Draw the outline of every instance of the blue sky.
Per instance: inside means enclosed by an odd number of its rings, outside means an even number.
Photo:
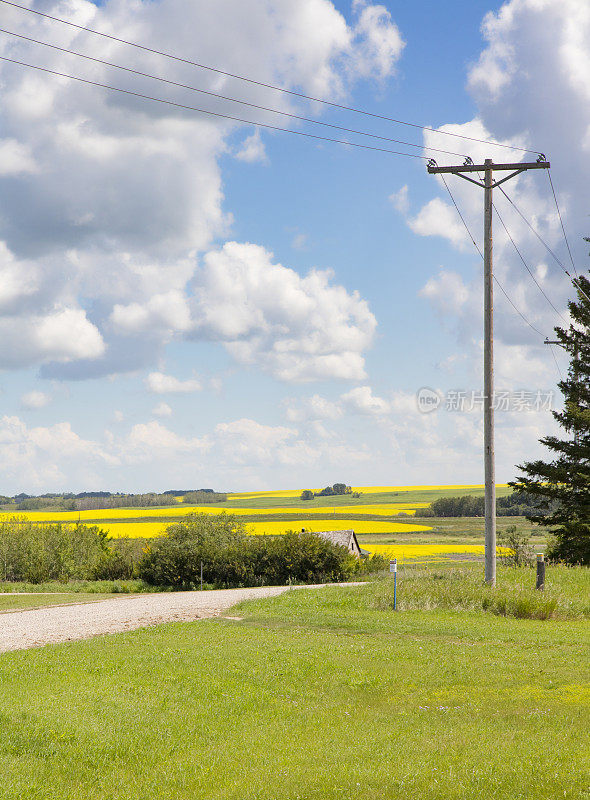
[[[481,384],[481,266],[440,183],[426,172],[423,162],[207,119],[3,64],[0,153],[1,304],[2,493],[104,489],[130,491],[164,490],[175,485],[240,489],[318,486],[339,480],[357,484],[481,483],[481,421],[478,411],[419,413],[415,398],[418,389],[479,391]],[[71,0],[66,4],[31,2],[32,7],[235,72],[380,114],[548,152],[577,263],[585,264],[584,174],[590,127],[584,101],[590,69],[583,45],[590,18],[578,0],[485,2],[354,3],[323,0],[253,0],[250,5],[159,0],[134,13],[128,0],[100,4]],[[177,80],[330,122],[423,144],[422,132],[288,97],[161,59],[13,10],[3,9],[5,28]],[[512,392],[554,391],[558,375],[551,354],[500,296],[497,300],[497,387]],[[203,98],[4,37],[1,55],[212,109]],[[511,479],[517,463],[541,453],[537,439],[555,428],[548,410],[498,413],[498,479]],[[546,335],[557,322],[496,224],[497,273],[519,309]],[[566,255],[544,175],[514,181],[512,195],[563,259]],[[498,202],[516,240],[546,291],[563,314],[571,287],[522,223]],[[453,190],[478,241],[481,235],[481,191],[454,181]],[[512,152],[429,133],[427,143],[497,160]],[[554,47],[542,49],[547,21],[552,25]],[[240,110],[242,115],[262,120],[261,112]]]

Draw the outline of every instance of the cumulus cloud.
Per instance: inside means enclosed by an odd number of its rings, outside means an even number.
[[[259,128],[254,133],[247,137],[236,152],[237,159],[246,163],[268,163],[268,159],[263,141],[262,141]]]
[[[45,315],[29,314],[18,317],[0,317],[0,366],[6,368],[19,367],[41,361],[50,361],[67,362],[83,358],[96,359],[104,353],[105,345],[99,330],[88,318],[82,309],[74,308],[64,308]]]
[[[131,462],[142,461],[154,462],[154,454],[182,455],[184,453],[202,453],[207,451],[210,445],[207,439],[195,437],[189,438],[183,437],[156,421],[134,425],[124,441],[124,457]]]
[[[152,414],[156,416],[163,417],[170,417],[172,414],[172,408],[166,402],[161,402],[152,409]]]
[[[159,372],[152,372],[147,377],[145,382],[149,391],[156,394],[177,393],[190,393],[200,391],[202,387],[201,383],[196,379],[192,379],[182,380],[170,375]]]
[[[35,171],[35,164],[30,149],[21,143],[14,139],[5,139],[0,141],[0,176],[18,175],[24,173],[31,173]]]
[[[3,483],[14,487],[14,491],[38,490],[48,486],[64,490],[72,479],[79,485],[85,481],[92,483],[96,478],[96,470],[118,465],[118,457],[98,442],[85,439],[77,434],[67,421],[47,427],[29,427],[17,416],[5,416],[0,419],[0,448]]]
[[[273,262],[272,254],[260,246],[232,242],[205,256],[204,267],[195,278],[194,297],[196,329],[194,335],[221,341],[238,362],[260,366],[282,380],[293,381],[333,378],[356,380],[365,376],[363,352],[371,345],[377,321],[357,292],[348,292],[344,287],[332,284],[332,272],[315,270],[302,277],[293,270]]]
[[[391,404],[383,398],[373,395],[372,390],[370,386],[365,385],[357,387],[342,395],[342,400],[343,404],[354,412],[366,415],[383,415],[391,412]]]
[[[308,398],[298,399],[289,399],[285,402],[287,419],[292,422],[298,422],[310,420],[335,420],[342,416],[343,412],[340,403],[331,401],[317,394],[315,394]]]
[[[34,410],[42,408],[49,404],[51,401],[51,396],[47,393],[41,391],[33,390],[33,391],[23,394],[21,398],[21,402],[22,406],[28,409]]]
[[[470,300],[470,292],[461,275],[455,272],[445,270],[441,270],[439,274],[436,278],[430,278],[420,292],[421,295],[429,299],[442,314],[452,314],[456,315],[461,313],[465,304]]]
[[[370,4],[364,0],[355,0],[353,7],[358,14],[358,18],[354,30],[354,39],[356,46],[356,52],[353,62],[355,71],[366,78],[375,72],[381,79],[393,73],[405,45],[399,30],[392,20],[390,13],[385,6]]]
[[[419,212],[416,216],[408,220],[409,226],[414,233],[423,236],[441,236],[447,238],[451,243],[464,249],[470,243],[466,230],[459,219],[453,206],[437,197],[429,201]]]
[[[0,141],[0,304],[0,367],[43,364],[43,376],[66,379],[95,377],[134,370],[156,363],[168,341],[191,335],[190,283],[198,267],[198,256],[227,234],[232,218],[225,206],[220,158],[237,149],[237,157],[250,162],[264,160],[264,137],[238,123],[209,117],[80,84],[4,62],[0,68],[0,120],[4,137]],[[65,10],[57,0],[33,1],[33,7],[159,49],[188,54],[198,51],[203,62],[216,63],[222,50],[226,69],[322,98],[344,98],[358,77],[382,79],[393,72],[404,44],[385,7],[364,3],[348,21],[329,0],[253,0],[246,5],[238,0],[228,0],[222,8],[204,2],[179,6],[176,0],[106,3],[72,0]],[[6,7],[5,25],[25,26],[30,36],[84,52],[96,44],[83,32]],[[36,48],[24,41],[5,37],[0,44],[1,55],[68,73],[74,72],[70,55]],[[107,65],[85,64],[83,74],[91,80],[142,91],[141,81]],[[303,356],[293,370],[296,376],[318,372],[323,357],[330,373],[346,373],[340,354],[318,347],[315,367]],[[235,81],[217,74],[202,74],[199,86],[215,92],[234,94]],[[115,63],[127,63],[126,46],[104,39],[100,56]],[[193,72],[180,62],[167,62],[167,77],[182,83],[194,82]],[[303,100],[279,94],[272,100],[278,110],[310,112]],[[264,104],[267,92],[260,86],[241,86],[243,98]],[[153,56],[135,51],[134,67],[154,73]],[[235,351],[241,361],[255,360],[259,349],[249,341],[244,352]],[[186,103],[186,92],[169,85],[165,97]],[[362,358],[353,347],[350,374],[362,373]],[[227,104],[208,97],[206,108],[227,112]],[[276,122],[276,115],[259,112],[258,120]]]
[[[404,215],[408,213],[409,209],[408,186],[404,185],[403,187],[389,196],[389,200],[397,211]]]

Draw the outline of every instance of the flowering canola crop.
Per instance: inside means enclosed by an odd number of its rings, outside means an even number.
[[[420,525],[373,521],[343,520],[336,520],[332,523],[328,520],[313,521],[304,519],[292,521],[269,521],[246,523],[246,531],[253,535],[280,535],[289,530],[299,530],[303,529],[311,531],[344,530],[353,529],[357,534],[374,533],[390,533],[424,531],[432,530],[428,527]],[[115,538],[125,537],[130,538],[144,537],[149,538],[163,535],[170,522],[107,522],[99,524],[101,528],[108,531],[111,536]]]
[[[414,545],[410,544],[390,545],[367,544],[361,546],[372,554],[379,554],[388,559],[396,559],[400,562],[414,561],[442,562],[448,560],[448,555],[456,555],[465,554],[477,556],[484,555],[485,549],[483,545],[434,544]],[[505,548],[497,548],[498,555],[503,552]]]
[[[220,506],[192,506],[141,508],[99,509],[83,511],[52,512],[48,511],[31,511],[17,512],[16,516],[35,522],[87,522],[95,520],[124,520],[128,519],[168,517],[182,517],[192,513],[218,514],[224,511],[239,516],[305,515],[326,514],[351,517],[358,515],[391,516],[402,513],[413,515],[417,509],[427,507],[428,503],[399,504],[383,504],[346,506],[327,506],[303,508],[299,507],[245,508],[234,509]],[[14,511],[4,515],[0,514],[0,519],[15,516]]]

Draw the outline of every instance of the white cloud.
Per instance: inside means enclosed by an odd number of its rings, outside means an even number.
[[[400,57],[405,45],[399,30],[392,20],[389,12],[385,6],[369,4],[363,1],[355,0],[353,7],[358,14],[358,18],[354,30],[354,35],[356,47],[356,54],[353,61],[355,71],[365,78],[376,73],[378,77],[384,78],[394,73],[396,64]]]
[[[368,385],[357,387],[342,395],[342,400],[343,404],[354,412],[365,415],[376,416],[387,414],[391,411],[391,404],[383,398],[373,395],[371,387]]]
[[[3,482],[15,487],[15,491],[42,490],[48,486],[63,490],[67,489],[69,481],[76,481],[77,485],[82,485],[87,481],[90,486],[95,480],[96,470],[114,466],[119,463],[116,455],[109,453],[105,447],[94,441],[84,439],[74,432],[67,421],[48,427],[29,427],[16,416],[5,416],[0,419],[0,461]]]
[[[121,332],[138,333],[157,330],[166,331],[184,331],[189,329],[191,324],[188,300],[180,290],[173,290],[162,294],[153,294],[144,304],[138,303],[132,303],[128,305],[115,304],[111,316],[112,325]]]
[[[286,415],[288,420],[292,422],[298,422],[310,420],[335,420],[342,416],[343,412],[340,404],[329,400],[317,394],[315,394],[308,398],[298,399],[292,398],[286,401]]]
[[[202,387],[201,383],[196,379],[181,380],[173,376],[158,372],[152,372],[147,377],[145,382],[149,391],[156,394],[175,393],[190,393],[200,391]]]
[[[308,235],[302,232],[295,233],[295,235],[290,245],[296,250],[304,250],[308,242]]]
[[[365,376],[363,352],[371,345],[377,321],[357,292],[349,293],[342,287],[331,283],[331,272],[315,270],[302,278],[295,271],[273,262],[271,253],[256,245],[230,242],[222,250],[207,253],[202,271],[197,275],[194,288],[196,330],[194,335],[224,342],[227,349],[239,363],[258,365],[285,382],[332,378],[356,380]]]
[[[95,377],[140,369],[157,363],[167,342],[189,335],[194,321],[190,314],[191,283],[199,255],[228,233],[232,218],[225,208],[220,159],[233,150],[236,134],[244,143],[237,157],[251,161],[265,158],[260,134],[243,125],[100,90],[4,62],[0,68],[0,107],[5,138],[0,140],[0,237],[6,248],[0,255],[0,367],[43,364],[43,376],[63,379]],[[382,79],[393,72],[403,44],[385,8],[368,4],[359,7],[350,24],[330,0],[227,1],[222,6],[195,2],[181,7],[173,0],[137,4],[130,1],[98,4],[84,0],[70,1],[66,13],[58,0],[48,0],[43,11],[161,49],[182,53],[199,52],[202,61],[216,64],[221,51],[227,71],[255,75],[263,83],[279,84],[317,97],[344,98],[359,76]],[[24,41],[5,37],[0,44],[0,55],[71,73],[71,57],[57,51],[34,49]],[[29,14],[26,33],[71,49],[88,50],[88,34]],[[295,375],[319,372],[325,363],[329,373],[347,373],[340,354],[319,347],[315,364],[300,356]],[[116,68],[94,64],[88,77],[108,84],[132,87]],[[232,94],[235,88],[230,78],[204,73],[199,84],[204,90]],[[114,41],[102,40],[101,57],[124,64],[128,48]],[[278,110],[310,113],[307,103],[278,93],[272,103]],[[169,61],[166,76],[185,84],[192,79],[183,64]],[[153,56],[135,51],[135,68],[154,73]],[[250,84],[247,100],[268,104],[267,90]],[[362,357],[353,349],[350,374],[362,373]],[[22,24],[22,13],[6,8],[6,24]],[[186,91],[169,87],[165,96],[186,103]],[[227,112],[227,104],[209,97],[206,108]],[[242,361],[257,355],[251,341],[245,353],[234,349]],[[276,122],[276,115],[257,111],[257,120]]]
[[[264,164],[268,163],[268,159],[263,141],[262,141],[259,128],[256,131],[245,139],[236,153],[236,158],[241,161],[248,163],[260,163]]]
[[[63,308],[44,315],[29,314],[18,317],[0,317],[0,366],[7,368],[31,364],[40,361],[50,361],[67,362],[83,358],[96,359],[104,353],[105,347],[103,339],[97,327],[89,321],[84,310],[75,308]]]
[[[469,288],[465,284],[462,277],[458,273],[444,270],[441,270],[437,278],[430,278],[420,292],[421,295],[429,299],[437,308],[441,313],[459,315],[470,298]]]
[[[0,176],[18,175],[24,173],[31,173],[35,171],[35,165],[29,148],[14,139],[5,139],[0,141]]]
[[[161,402],[152,409],[152,414],[156,416],[163,417],[170,417],[172,414],[172,408],[166,402]]]
[[[301,465],[315,461],[318,456],[317,449],[297,437],[298,433],[296,429],[280,426],[269,426],[248,418],[243,418],[232,422],[218,424],[215,429],[215,434],[223,459],[234,464],[260,464]]]
[[[184,438],[157,421],[152,421],[146,424],[142,423],[134,425],[129,434],[121,444],[121,450],[124,457],[132,463],[139,461],[153,462],[155,455],[168,454],[172,457],[186,453],[204,453],[209,449],[210,444],[207,438]]]
[[[33,410],[43,408],[51,402],[51,396],[43,391],[34,390],[22,395],[21,399],[21,403],[25,408]]]
[[[404,185],[403,187],[389,196],[389,200],[397,211],[404,215],[408,213],[409,209],[408,186]]]
[[[470,242],[466,231],[460,220],[454,207],[438,198],[432,198],[419,212],[415,217],[408,220],[408,225],[414,233],[423,236],[441,236],[447,238],[451,243],[464,249]]]

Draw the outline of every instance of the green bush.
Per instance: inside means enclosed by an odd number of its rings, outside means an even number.
[[[97,561],[91,570],[91,579],[99,581],[114,581],[130,579],[134,577],[135,570],[133,557],[129,552],[125,552],[120,549],[111,549],[109,548],[101,553]]]
[[[169,586],[179,589],[191,589],[200,585],[202,564],[204,582],[215,587],[230,587],[342,581],[350,577],[359,569],[359,562],[343,547],[337,546],[314,534],[289,532],[278,537],[255,537],[246,535],[243,523],[235,516],[224,513],[216,516],[201,514],[190,515],[185,521],[169,526],[166,535],[147,548],[138,565],[138,577],[155,586]]]
[[[530,565],[533,561],[534,557],[534,553],[530,541],[530,531],[524,530],[519,532],[516,525],[511,525],[504,530],[499,532],[498,540],[501,545],[509,551],[502,556],[502,561],[505,565],[518,567]]]
[[[82,579],[92,579],[98,566],[109,552],[107,533],[96,526],[34,523],[22,518],[14,517],[0,524],[0,581],[23,581],[35,584],[53,580],[66,581],[73,578]]]

